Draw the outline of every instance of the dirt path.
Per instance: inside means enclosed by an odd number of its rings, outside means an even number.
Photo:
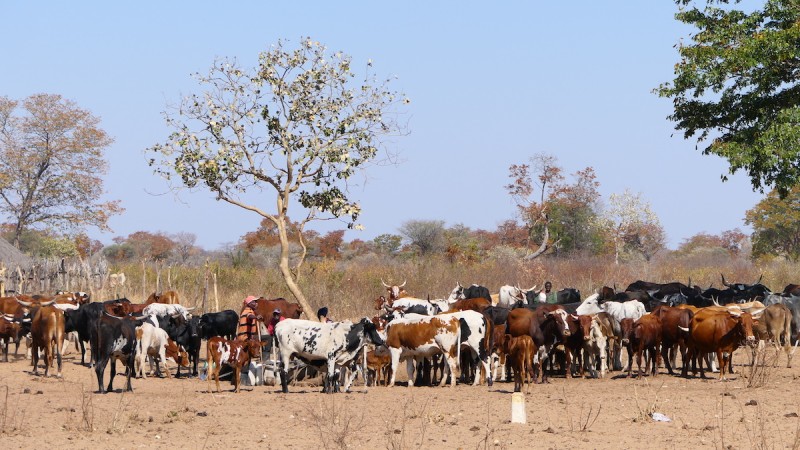
[[[672,377],[663,373],[654,379],[567,380],[555,377],[550,384],[533,386],[526,397],[527,425],[510,424],[512,383],[497,383],[491,388],[458,385],[455,389],[419,387],[369,388],[368,392],[359,384],[351,394],[322,395],[316,387],[292,387],[289,394],[280,394],[275,387],[247,387],[239,394],[230,393],[230,384],[224,383],[222,394],[208,394],[208,384],[195,379],[159,379],[133,380],[134,393],[92,394],[96,387],[94,371],[79,365],[72,354],[65,358],[64,379],[33,377],[27,360],[19,359],[0,364],[0,423],[3,445],[10,448],[109,448],[120,449],[150,447],[179,448],[251,448],[257,446],[277,448],[485,448],[650,448],[747,447],[778,448],[796,446],[800,408],[799,369],[775,368],[766,387],[748,388],[741,374],[726,382]],[[655,410],[673,419],[667,423],[653,422],[647,415]],[[117,390],[124,385],[124,376],[114,379]],[[741,351],[736,361],[743,362]],[[738,365],[740,373],[748,369]]]

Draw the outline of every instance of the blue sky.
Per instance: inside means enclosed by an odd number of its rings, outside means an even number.
[[[255,66],[258,54],[282,38],[295,43],[305,35],[352,56],[356,69],[372,58],[376,74],[398,76],[393,86],[411,98],[408,113],[410,134],[393,142],[403,164],[370,169],[368,181],[352,193],[362,203],[364,232],[348,231],[346,239],[369,239],[381,233],[394,233],[408,219],[439,220],[486,230],[513,216],[515,207],[503,187],[508,181],[508,167],[541,152],[554,154],[568,173],[594,166],[603,197],[629,189],[643,194],[663,222],[671,248],[698,232],[714,233],[743,226],[744,213],[762,198],[741,173],[722,184],[719,176],[728,172],[725,160],[703,155],[668,122],[672,102],[650,93],[659,83],[669,81],[678,56],[674,45],[692,31],[674,20],[675,3],[667,0],[640,2],[614,0],[559,2],[209,2],[0,2],[3,61],[0,73],[0,94],[18,100],[35,93],[61,94],[102,119],[101,125],[116,141],[106,152],[111,166],[105,181],[109,199],[120,199],[127,212],[111,220],[112,233],[90,232],[104,242],[139,230],[196,233],[199,244],[211,250],[256,228],[260,220],[256,215],[217,201],[207,192],[184,193],[177,199],[146,164],[144,149],[164,140],[168,134],[160,112],[198,86],[189,74],[207,69],[217,57],[236,57],[243,66]],[[338,222],[325,222],[320,231],[344,227]],[[271,207],[273,199],[265,196],[264,204]]]

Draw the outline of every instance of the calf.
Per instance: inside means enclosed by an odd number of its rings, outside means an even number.
[[[581,376],[585,376],[585,369],[588,365],[593,376],[597,376],[596,370],[599,361],[600,368],[599,377],[603,378],[607,370],[607,338],[604,332],[600,320],[597,315],[581,315],[578,320],[582,331],[584,362],[581,366]]]
[[[378,334],[375,326],[369,318],[364,318],[357,323],[345,322],[320,323],[312,321],[293,319],[287,319],[280,322],[275,326],[275,337],[280,357],[280,373],[283,393],[288,393],[288,381],[286,370],[292,358],[297,357],[305,362],[318,361],[328,366],[323,390],[326,394],[338,391],[336,373],[341,367],[351,365],[366,344],[382,345],[385,343]],[[345,389],[349,389],[349,381]]]
[[[792,312],[786,305],[777,303],[770,305],[764,309],[753,314],[753,318],[758,320],[758,324],[754,324],[754,331],[758,339],[764,341],[771,340],[777,349],[782,346],[787,356],[787,367],[790,368],[793,354],[791,347],[791,328]]]
[[[514,392],[520,392],[523,382],[527,383],[526,394],[530,389],[530,379],[533,374],[532,369],[532,363],[536,347],[533,342],[532,338],[528,335],[523,335],[515,337],[510,335],[506,335],[504,340],[507,354],[511,361],[512,366],[514,370],[514,380],[515,378]]]
[[[628,345],[629,356],[628,377],[631,377],[632,366],[631,355],[635,352],[637,362],[638,372],[637,378],[641,378],[643,373],[642,368],[642,358],[646,350],[649,355],[649,360],[652,366],[650,371],[653,376],[657,376],[657,371],[661,361],[661,355],[660,350],[662,330],[661,319],[657,316],[651,314],[647,314],[635,321],[627,318],[621,321],[621,327],[623,331],[623,345]]]
[[[137,377],[146,378],[144,367],[148,355],[156,364],[156,375],[161,377],[160,365],[163,361],[167,378],[169,378],[170,374],[166,362],[166,348],[169,338],[166,331],[149,323],[144,323],[136,329],[137,347],[135,361],[135,374]]]
[[[261,349],[261,343],[255,340],[249,339],[245,341],[233,340],[229,340],[216,336],[208,340],[207,345],[207,359],[211,372],[208,378],[209,384],[212,377],[215,379],[217,392],[220,392],[219,373],[222,366],[225,365],[232,367],[233,371],[234,393],[240,392],[240,380],[242,368],[249,365],[251,359],[259,356]]]
[[[64,313],[59,309],[52,305],[54,301],[42,303],[34,315],[31,325],[32,347],[31,345],[32,364],[34,367],[34,375],[38,375],[38,370],[39,350],[43,350],[45,367],[44,375],[47,376],[50,368],[53,363],[53,351],[55,350],[58,368],[57,377],[61,378],[62,362],[61,350],[63,346],[64,338]]]
[[[219,336],[232,340],[235,338],[239,319],[239,314],[232,310],[227,310],[219,312],[202,314],[199,320],[200,337],[207,340],[212,337]]]
[[[366,358],[367,373],[366,377],[366,384],[374,386],[378,385],[382,382],[384,386],[388,386],[389,378],[389,373],[391,369],[391,355],[384,345],[368,352]]]
[[[4,362],[8,362],[8,356],[9,342],[12,340],[16,342],[19,338],[20,326],[20,322],[14,320],[12,315],[5,314],[0,317],[0,340],[3,344]]]

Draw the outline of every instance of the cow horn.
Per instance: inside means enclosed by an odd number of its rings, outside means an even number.
[[[726,282],[723,274],[721,274],[721,276],[722,284],[727,287],[730,287],[730,285]]]
[[[18,298],[16,298],[16,301],[21,305],[26,307],[30,307],[32,306],[32,302],[25,302],[21,300]]]
[[[759,278],[754,284],[760,284],[763,278],[763,273],[762,273]]]
[[[13,321],[14,317],[13,315],[7,314],[3,314],[4,318],[9,321]]]
[[[116,318],[114,319],[122,320],[122,318],[120,317],[118,317],[108,313],[107,311],[103,311],[103,314],[109,317]]]
[[[196,309],[198,307],[194,306],[193,307],[189,307],[185,308],[187,312],[188,311],[192,311]]]
[[[688,283],[687,287],[691,288],[692,287],[692,283],[690,275],[688,279]]]
[[[717,298],[716,297],[712,297],[712,301],[715,306],[721,306],[718,302]]]
[[[381,281],[384,287],[389,288],[391,288],[391,286],[385,283],[383,279],[381,277]]]
[[[401,288],[405,286],[407,282],[407,280],[403,280],[405,281],[400,285],[397,287]]]
[[[527,292],[525,293],[532,291],[533,291],[539,286],[537,285],[533,285],[532,287],[524,291]]]
[[[50,300],[52,301],[44,302],[40,303],[40,306],[43,307],[50,306],[54,304],[55,302],[55,300]]]
[[[752,318],[757,319],[760,318],[756,316],[760,316],[766,308],[766,307],[764,308],[760,308],[757,310],[750,311],[750,314],[754,317]]]
[[[737,310],[728,310],[729,314],[733,317],[737,318],[740,317],[743,312],[741,310],[735,311]]]
[[[688,332],[689,332],[689,328],[678,326],[678,327],[681,331]]]
[[[577,315],[571,314],[569,315],[575,320],[579,320],[579,317]]]

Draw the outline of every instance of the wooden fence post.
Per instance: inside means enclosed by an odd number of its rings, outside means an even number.
[[[209,258],[207,258],[204,267],[205,268],[204,273],[204,286],[202,306],[202,310],[204,314],[207,312],[206,308],[207,302],[209,283]]]
[[[213,287],[214,297],[215,307],[214,312],[219,312],[218,292],[217,287],[217,275],[216,270],[213,274]]]

